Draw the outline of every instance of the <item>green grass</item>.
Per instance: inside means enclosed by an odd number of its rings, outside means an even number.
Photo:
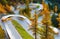
[[[15,27],[23,39],[35,39],[27,33],[19,23],[17,23],[14,19],[12,22]]]

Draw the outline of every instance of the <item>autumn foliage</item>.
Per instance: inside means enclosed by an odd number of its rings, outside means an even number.
[[[0,13],[6,13],[6,10],[5,10],[3,5],[0,3]]]

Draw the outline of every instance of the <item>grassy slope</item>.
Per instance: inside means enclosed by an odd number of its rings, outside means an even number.
[[[4,29],[3,31],[0,25],[0,39],[4,39],[5,37],[5,36]]]
[[[17,23],[14,19],[12,22],[15,27],[19,33],[22,37],[24,39],[35,39],[27,33],[19,23]]]

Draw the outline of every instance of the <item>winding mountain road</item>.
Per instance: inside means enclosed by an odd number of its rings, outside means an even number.
[[[10,17],[12,17],[12,19],[17,21],[18,23],[22,25],[22,26],[26,31],[27,32],[33,37],[34,37],[32,31],[29,31],[28,29],[31,23],[30,23],[29,19],[28,19],[25,17],[21,15],[8,15],[1,18],[2,19],[6,19]],[[22,37],[20,36],[19,35],[14,26],[15,25],[12,25],[11,21],[6,21],[8,22],[4,22],[5,27],[9,35],[12,39],[14,38],[14,39],[18,38],[18,39]],[[22,20],[17,20],[20,18],[24,18],[23,22]],[[15,33],[16,33],[16,34],[15,35]]]

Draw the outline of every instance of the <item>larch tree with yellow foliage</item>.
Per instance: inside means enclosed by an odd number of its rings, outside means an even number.
[[[59,23],[58,22],[58,27],[60,30],[60,13],[59,13],[57,18],[56,18]]]
[[[26,8],[25,7],[25,12],[29,19],[31,16],[29,5],[29,0],[25,0]],[[27,10],[28,10],[28,11],[27,12]]]
[[[43,20],[41,21],[43,25],[44,26],[42,26],[36,30],[40,31],[38,33],[40,34],[40,38],[43,39],[54,39],[54,33],[56,33],[52,30],[53,29],[49,27],[52,26],[51,21],[50,13],[49,8],[49,6],[43,2],[41,3],[43,3],[43,7],[44,7],[42,12],[41,13],[43,17]]]
[[[7,12],[4,7],[5,6],[0,3],[0,14],[5,13]]]
[[[33,34],[35,37],[35,39],[37,39],[37,34],[38,24],[37,20],[38,22],[38,16],[35,12],[34,17],[35,18],[30,18],[31,21],[30,30],[32,30]]]

